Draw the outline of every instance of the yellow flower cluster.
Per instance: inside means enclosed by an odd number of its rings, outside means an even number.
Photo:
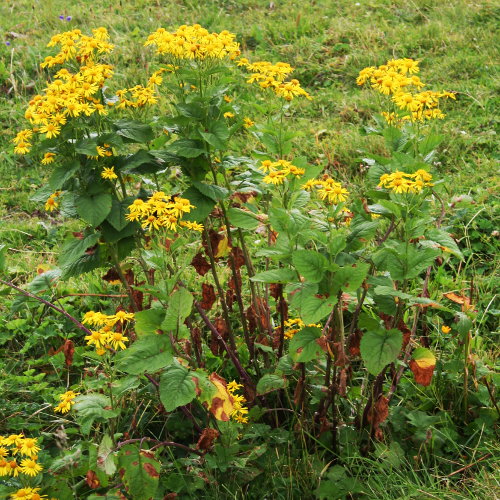
[[[57,201],[61,194],[61,191],[57,191],[50,195],[45,204],[45,210],[51,212],[58,208],[59,204],[59,202]]]
[[[380,181],[378,187],[389,189],[398,194],[405,193],[419,193],[425,187],[429,187],[433,186],[432,182],[432,175],[425,170],[419,168],[415,173],[411,174],[399,171],[397,171],[391,174],[384,174],[380,177]]]
[[[178,59],[204,60],[211,59],[219,59],[228,58],[232,60],[240,55],[240,50],[239,45],[235,40],[235,35],[225,30],[219,33],[211,33],[207,30],[198,24],[192,25],[182,25],[175,32],[170,32],[162,28],[149,35],[145,45],[156,45],[158,54],[168,54]]]
[[[131,221],[137,221],[141,222],[142,228],[152,230],[164,227],[170,230],[176,230],[177,225],[196,231],[203,231],[203,225],[194,222],[180,221],[184,214],[190,212],[193,207],[189,200],[178,197],[172,197],[161,191],[159,191],[152,194],[147,201],[141,199],[137,199],[128,207],[129,213],[126,218]]]
[[[296,333],[297,333],[306,326],[304,322],[299,318],[294,319],[290,319],[284,322],[286,329],[284,332],[284,338],[288,339],[292,339]],[[321,324],[308,324],[307,327],[314,327],[321,328]]]
[[[71,60],[76,59],[79,63],[93,59],[97,54],[110,53],[113,49],[115,45],[108,43],[109,35],[106,28],[100,27],[92,30],[93,36],[87,36],[82,34],[81,30],[77,29],[70,31],[57,34],[53,36],[47,46],[50,47],[60,46],[60,52],[55,56],[47,56],[41,66],[43,68],[48,67],[50,68],[56,65],[61,65]]]
[[[299,178],[305,174],[305,169],[297,167],[290,162],[285,160],[279,160],[275,162],[268,160],[263,160],[259,169],[268,174],[263,179],[263,183],[278,185],[283,184],[286,178],[290,177]]]
[[[316,188],[316,192],[321,200],[327,200],[328,202],[336,204],[345,202],[349,194],[347,190],[340,184],[327,175],[326,175],[321,179],[313,179],[306,182],[301,188],[309,192]]]
[[[107,42],[108,36],[105,28],[93,29],[94,37],[83,36],[79,29],[55,35],[48,46],[61,45],[61,51],[55,56],[48,56],[40,66],[48,68],[74,60],[81,65],[76,73],[64,68],[59,69],[41,94],[36,95],[30,100],[24,116],[34,128],[20,131],[12,141],[15,145],[14,152],[18,154],[27,154],[32,146],[30,140],[34,132],[44,136],[48,139],[55,138],[61,134],[63,126],[71,119],[96,114],[106,116],[109,107],[116,104],[112,101],[106,101],[101,91],[106,81],[113,76],[112,65],[99,63],[99,56],[112,50],[114,46]],[[165,70],[161,70],[151,75],[147,88],[141,85],[117,91],[118,100],[117,109],[128,107],[137,108],[157,102],[155,85],[161,83],[161,73]],[[48,164],[54,161],[55,153],[45,153],[41,164]]]
[[[90,325],[97,328],[97,330],[92,330],[91,334],[85,337],[88,346],[94,346],[98,355],[103,355],[110,350],[126,349],[126,343],[130,340],[123,334],[124,324],[134,320],[134,313],[123,311],[119,311],[112,315],[106,315],[100,312],[88,311],[83,318],[82,323]],[[114,329],[118,323],[120,328]]]
[[[425,85],[415,73],[419,72],[419,62],[412,59],[390,59],[386,64],[378,67],[368,67],[361,70],[357,79],[357,85],[365,85],[368,81],[372,88],[385,95],[390,96],[393,103],[399,108],[400,112],[381,112],[388,124],[401,125],[404,121],[419,122],[434,119],[443,119],[445,116],[439,108],[439,98],[450,98],[455,99],[455,94],[450,92],[420,91]],[[416,93],[411,89],[417,89]]]
[[[237,390],[243,387],[243,385],[238,383],[234,380],[227,384],[227,390],[231,395],[233,399],[233,410],[231,416],[236,422],[241,423],[248,423],[248,408],[242,405],[246,402],[246,398],[244,396],[236,394]]]
[[[38,445],[37,438],[26,438],[22,434],[14,434],[7,437],[0,436],[0,477],[5,476],[17,477],[21,474],[34,477],[44,468],[37,463],[38,457],[38,453],[41,449]]]
[[[60,401],[58,405],[54,407],[54,412],[59,412],[63,414],[69,412],[74,404],[74,398],[80,394],[70,390],[60,395],[59,396]]]
[[[41,488],[36,488],[26,487],[22,488],[11,494],[10,499],[13,500],[17,499],[28,500],[38,500],[48,498],[47,495],[41,495],[38,493]]]
[[[279,96],[290,102],[295,97],[303,96],[310,100],[313,98],[301,87],[300,83],[297,79],[285,80],[295,70],[288,63],[280,62],[274,64],[267,61],[259,61],[251,64],[246,58],[240,58],[237,63],[238,66],[244,66],[251,74],[246,83],[252,83],[256,82],[262,89],[270,88]]]

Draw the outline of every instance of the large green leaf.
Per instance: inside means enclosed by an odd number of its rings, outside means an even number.
[[[306,324],[316,323],[322,319],[330,313],[338,300],[336,296],[331,296],[327,298],[321,298],[314,295],[304,295],[301,299],[299,307],[298,306],[299,315]]]
[[[286,379],[279,375],[275,374],[265,374],[259,381],[256,386],[257,394],[260,395],[268,393],[285,387],[286,383]]]
[[[181,287],[172,294],[169,300],[167,312],[164,320],[161,325],[162,330],[177,332],[179,329],[191,312],[193,301],[193,295],[185,288]]]
[[[425,235],[428,240],[431,240],[448,249],[448,251],[457,257],[463,260],[464,257],[457,244],[448,232],[435,228],[433,228],[427,231],[426,231]]]
[[[128,213],[128,207],[134,200],[134,198],[130,197],[121,201],[115,198],[112,199],[112,206],[110,211],[107,217],[107,221],[118,231],[120,231],[126,227],[130,222],[125,218]]]
[[[322,350],[318,340],[321,336],[321,329],[314,327],[305,327],[293,336],[290,342],[289,349],[289,354],[292,359],[297,362],[307,362],[316,358]]]
[[[195,158],[205,153],[206,152],[201,141],[197,141],[189,139],[180,139],[168,145],[168,150],[173,153],[184,158]]]
[[[76,412],[82,433],[86,435],[90,433],[92,425],[96,420],[101,421],[116,417],[121,411],[111,409],[111,401],[109,397],[102,394],[93,393],[79,396],[75,400],[75,404],[73,408]]]
[[[146,310],[140,311],[135,314],[135,330],[138,335],[147,335],[156,334],[156,331],[160,329],[163,320],[165,316],[165,310],[158,308],[153,308]]]
[[[120,449],[119,456],[119,466],[121,471],[123,471],[122,480],[131,498],[135,500],[149,500],[154,498],[158,488],[159,480],[160,463],[155,458],[153,453],[146,450],[141,450],[139,445],[135,444],[127,444]]]
[[[147,124],[138,121],[130,120],[121,120],[113,123],[116,130],[116,134],[128,140],[127,142],[146,143],[154,139],[154,134],[152,128]]]
[[[250,279],[255,282],[272,283],[287,283],[292,281],[297,280],[297,275],[293,270],[287,269],[275,269],[258,273],[251,278]]]
[[[370,265],[365,263],[357,263],[352,265],[339,268],[336,272],[334,276],[332,294],[336,294],[341,290],[346,292],[349,291],[355,291],[361,286],[368,272]]]
[[[50,188],[54,191],[61,189],[65,182],[71,178],[80,167],[80,163],[77,161],[72,161],[57,167],[53,172],[49,180]]]
[[[258,220],[256,215],[248,211],[243,210],[238,208],[230,208],[227,213],[229,221],[232,225],[239,228],[248,229],[256,229],[259,224],[259,220]]]
[[[173,359],[169,337],[166,335],[145,335],[140,337],[128,348],[116,354],[115,359],[116,367],[123,372],[135,375],[139,375],[147,372],[152,373],[157,371],[171,364]]]
[[[226,188],[220,186],[209,184],[195,180],[191,182],[195,188],[205,196],[211,199],[216,202],[221,200],[228,196],[229,192]]]
[[[196,187],[192,186],[182,194],[182,197],[188,199],[195,208],[191,210],[191,212],[184,215],[183,220],[190,221],[203,222],[213,209],[216,203],[214,200],[200,192]]]
[[[361,356],[369,373],[373,375],[378,375],[384,367],[396,360],[401,350],[403,340],[401,331],[394,329],[388,330],[382,329],[370,330],[363,334],[360,345]]]
[[[112,205],[112,196],[108,193],[101,193],[94,195],[80,195],[76,197],[75,204],[78,215],[85,221],[94,227],[98,226],[102,222],[104,221],[110,212]]]
[[[161,401],[167,411],[172,411],[179,407],[190,403],[196,396],[196,387],[192,374],[189,369],[178,363],[167,368],[160,378],[159,392]]]
[[[321,281],[328,266],[328,260],[321,254],[312,250],[297,250],[292,255],[292,261],[298,272],[307,280],[311,282],[316,283]]]

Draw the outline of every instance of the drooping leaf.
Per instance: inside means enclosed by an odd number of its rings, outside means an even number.
[[[196,386],[193,380],[193,376],[189,369],[178,363],[175,363],[167,368],[160,378],[159,392],[161,401],[167,411],[172,411],[179,407],[189,403],[196,397]]]
[[[139,375],[145,373],[153,373],[171,364],[173,359],[170,341],[168,335],[144,335],[138,339],[125,350],[121,351],[115,355],[115,359],[116,367],[123,372],[135,375]]]
[[[177,332],[191,312],[193,301],[193,295],[185,288],[181,287],[172,294],[169,301],[166,315],[161,325],[162,330]]]
[[[161,327],[162,322],[165,316],[165,310],[158,308],[154,308],[145,310],[135,313],[135,330],[138,335],[147,335],[156,334]]]
[[[321,346],[318,342],[321,336],[321,329],[314,327],[305,327],[293,336],[290,342],[289,349],[290,349],[289,354],[292,359],[297,362],[307,362],[316,358],[322,350]]]
[[[112,205],[112,196],[108,193],[101,193],[94,195],[80,195],[76,197],[75,204],[78,215],[85,221],[94,227],[97,227],[100,223],[104,221],[110,212]]]
[[[152,128],[147,124],[138,121],[130,120],[120,120],[113,123],[116,130],[116,134],[128,140],[127,142],[146,143],[154,139],[154,134]]]
[[[384,367],[396,360],[401,350],[403,338],[401,331],[394,329],[388,330],[380,328],[376,330],[369,330],[363,334],[360,345],[361,356],[369,373],[373,375],[378,375]]]
[[[155,458],[153,453],[146,450],[141,450],[138,444],[127,444],[120,449],[119,456],[119,466],[123,473],[122,480],[129,493],[130,497],[139,500],[149,500],[155,497],[159,482],[160,463]]]
[[[285,387],[286,383],[286,379],[279,375],[275,374],[266,374],[258,381],[256,388],[258,395],[262,395]]]
[[[134,198],[130,197],[120,201],[114,197],[112,200],[112,206],[110,211],[107,217],[107,221],[118,231],[122,231],[130,222],[125,218],[128,213],[128,207],[134,200]]]
[[[227,212],[229,221],[232,225],[239,228],[248,229],[256,229],[259,224],[259,220],[257,219],[256,215],[248,211],[243,210],[238,208],[230,208]]]
[[[229,421],[231,414],[234,409],[234,399],[227,389],[227,385],[226,381],[215,373],[212,373],[207,379],[217,388],[208,402],[209,406],[209,410],[217,420],[225,421]]]
[[[297,279],[296,273],[292,270],[282,268],[284,269],[278,269],[265,271],[258,273],[250,279],[255,282],[272,283],[287,283],[293,281]]]
[[[98,449],[97,463],[97,467],[101,470],[105,472],[108,476],[112,476],[116,472],[116,468],[115,458],[113,452],[114,446],[111,437],[107,434],[105,434],[102,439]]]
[[[203,222],[213,209],[216,203],[213,199],[203,194],[195,187],[191,185],[182,195],[182,197],[188,199],[195,208],[191,210],[191,212],[184,215],[183,220],[190,221]]]
[[[312,250],[297,250],[292,255],[292,261],[298,272],[307,280],[311,282],[316,283],[321,281],[328,266],[328,260],[321,254]]]
[[[436,362],[436,359],[433,353],[428,348],[419,347],[413,351],[412,358],[410,362],[410,366],[415,378],[415,382],[423,386],[428,386],[431,381]]]

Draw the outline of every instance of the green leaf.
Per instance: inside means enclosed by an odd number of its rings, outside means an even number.
[[[144,174],[155,173],[165,168],[165,164],[157,159],[157,157],[153,156],[152,152],[140,149],[132,155],[118,157],[114,160],[116,165],[122,173]]]
[[[76,172],[80,166],[80,162],[74,161],[57,167],[52,174],[49,180],[49,184],[50,188],[54,191],[61,189],[66,181],[70,179]]]
[[[170,338],[166,335],[144,335],[138,339],[125,350],[121,351],[115,355],[115,359],[116,367],[123,372],[135,375],[140,375],[144,373],[153,373],[171,364],[173,359],[171,349]]]
[[[196,187],[192,186],[182,194],[182,197],[188,199],[195,208],[191,210],[191,212],[184,215],[183,220],[190,221],[203,222],[213,209],[216,203],[212,198],[203,195]]]
[[[336,294],[341,290],[347,292],[356,290],[360,287],[367,275],[370,265],[366,263],[361,263],[359,262],[353,265],[339,268],[334,275],[332,294]]]
[[[116,417],[121,412],[118,410],[112,410],[110,398],[102,394],[93,393],[79,396],[76,397],[75,404],[73,408],[76,412],[77,418],[80,423],[82,433],[86,435],[90,433],[92,425],[96,420],[101,421]]]
[[[113,451],[114,446],[111,437],[107,434],[105,434],[100,444],[98,449],[97,466],[100,470],[104,471],[108,476],[112,476],[116,471],[117,468],[115,463]]]
[[[98,241],[100,237],[100,233],[96,232],[86,236],[82,239],[78,238],[71,238],[62,248],[59,261],[62,266],[70,262],[75,260],[83,254],[89,248],[95,245]]]
[[[240,228],[253,230],[259,225],[259,221],[256,216],[256,215],[248,211],[243,210],[238,208],[230,208],[227,212],[228,218],[230,223],[234,226]]]
[[[360,345],[361,356],[369,373],[373,375],[378,375],[384,367],[396,360],[401,350],[403,338],[401,331],[394,329],[388,330],[382,329],[371,330],[364,333],[361,340]]]
[[[273,283],[287,283],[292,281],[297,280],[297,275],[293,270],[287,269],[281,268],[283,269],[277,269],[265,271],[258,273],[249,279],[254,282]]]
[[[193,295],[185,288],[181,287],[172,294],[169,300],[167,312],[164,320],[161,325],[161,329],[165,331],[170,331],[177,332],[191,312],[193,301]]]
[[[75,204],[78,215],[85,221],[94,227],[97,227],[100,223],[104,221],[110,212],[112,205],[112,196],[108,193],[101,193],[94,195],[78,195],[75,201]]]
[[[436,228],[432,228],[425,233],[426,238],[435,242],[442,246],[447,248],[451,253],[463,261],[464,257],[457,244],[448,232]]]
[[[97,149],[96,149],[99,144],[96,138],[86,138],[78,141],[75,145],[75,151],[80,154],[83,154],[89,156],[97,156]]]
[[[313,295],[308,296],[304,296],[301,298],[300,305],[298,308],[299,315],[306,325],[318,322],[330,313],[338,300],[336,296],[331,296],[327,298],[320,298]]]
[[[160,463],[154,457],[153,453],[146,450],[141,450],[139,446],[134,444],[128,444],[121,448],[119,454],[119,466],[123,473],[122,480],[131,498],[135,500],[149,500],[155,497],[159,482]]]
[[[321,254],[312,250],[297,250],[292,255],[292,260],[295,267],[300,274],[307,280],[314,283],[317,283],[321,281],[328,266],[328,260]]]
[[[437,147],[444,139],[443,135],[432,134],[428,134],[418,145],[419,152],[423,155],[427,155]]]
[[[122,231],[130,222],[125,218],[128,213],[128,206],[134,201],[134,197],[129,197],[121,201],[116,198],[112,198],[112,206],[108,216],[107,217],[107,221],[118,231]]]
[[[175,108],[176,107],[180,115],[185,117],[192,118],[199,120],[203,119],[205,115],[204,109],[200,104],[193,102],[190,103],[179,103],[175,104]]]
[[[458,320],[455,326],[458,332],[462,335],[466,335],[472,328],[472,322],[470,318],[464,313],[460,311],[457,315]]]
[[[52,269],[38,275],[27,285],[27,289],[34,294],[38,294],[43,291],[52,289],[56,284],[61,275],[61,269]]]
[[[206,142],[210,145],[216,150],[225,150],[227,146],[226,142],[221,140],[214,134],[210,132],[206,132],[200,131],[200,134]]]
[[[158,308],[153,308],[151,309],[145,310],[135,313],[135,330],[138,335],[149,335],[156,334],[156,330],[160,330],[162,322],[165,316],[165,310]]]
[[[168,145],[168,150],[179,156],[186,158],[195,158],[205,153],[206,152],[201,141],[199,141],[188,139],[180,139]]]
[[[116,130],[116,134],[127,139],[126,143],[127,142],[146,143],[154,139],[154,134],[152,128],[148,125],[138,121],[128,120],[121,120],[113,123]]]
[[[298,362],[307,362],[316,358],[323,351],[317,341],[321,336],[321,329],[314,327],[305,327],[293,336],[289,345],[289,354],[293,361]]]
[[[278,375],[274,374],[265,374],[259,381],[256,386],[257,394],[261,395],[283,388],[286,384],[286,380],[282,377]]]
[[[167,368],[160,378],[160,384],[159,389],[160,399],[166,410],[170,412],[181,406],[188,404],[196,397],[196,386],[193,380],[193,376],[189,369],[178,363]]]
[[[195,188],[201,193],[205,196],[216,202],[226,198],[229,192],[226,188],[214,185],[205,184],[205,183],[197,181],[193,181],[192,183]]]

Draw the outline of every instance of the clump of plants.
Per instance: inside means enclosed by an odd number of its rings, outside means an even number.
[[[140,499],[198,495],[228,480],[252,490],[265,465],[276,459],[273,450],[288,441],[306,453],[317,452],[334,467],[323,478],[319,473],[309,484],[318,498],[341,498],[348,494],[370,494],[343,466],[349,457],[377,456],[389,449],[393,461],[415,456],[416,467],[436,462],[448,472],[446,444],[429,436],[417,400],[432,387],[442,395],[444,408],[460,405],[449,426],[460,430],[496,418],[492,399],[475,394],[476,383],[491,388],[492,372],[473,360],[475,305],[465,294],[446,295],[434,282],[434,275],[464,256],[443,224],[446,216],[445,190],[431,163],[440,139],[428,126],[432,119],[443,118],[438,99],[456,97],[450,92],[421,91],[418,62],[410,59],[390,60],[386,65],[362,70],[357,84],[370,84],[395,106],[370,132],[384,136],[388,156],[368,158],[367,186],[344,185],[333,170],[294,155],[294,130],[288,112],[298,98],[313,99],[293,76],[293,68],[286,62],[251,61],[242,56],[234,33],[212,33],[195,24],[171,32],[160,28],[146,39],[153,70],[143,82],[123,88],[106,58],[113,48],[105,28],[96,28],[89,37],[77,29],[53,36],[49,45],[58,49],[41,64],[48,74],[45,88],[29,102],[25,116],[29,125],[14,137],[15,153],[38,159],[48,169],[48,182],[33,195],[53,216],[78,221],[81,230],[69,234],[60,251],[58,266],[39,275],[26,290],[3,278],[1,282],[23,294],[26,309],[65,318],[68,328],[58,336],[64,365],[50,404],[56,402],[42,438],[45,450],[25,478],[5,468],[13,498],[42,498],[39,493],[62,499],[96,495]],[[81,284],[87,276],[102,277],[100,293],[88,294],[68,310],[58,298],[58,287]],[[243,84],[269,104],[263,120],[256,119],[257,107],[237,94]],[[19,434],[5,439],[22,450],[38,439]],[[239,148],[243,140],[257,145],[250,156],[243,156]],[[454,364],[452,369],[440,361],[446,349]],[[413,424],[410,440],[403,430]]]

